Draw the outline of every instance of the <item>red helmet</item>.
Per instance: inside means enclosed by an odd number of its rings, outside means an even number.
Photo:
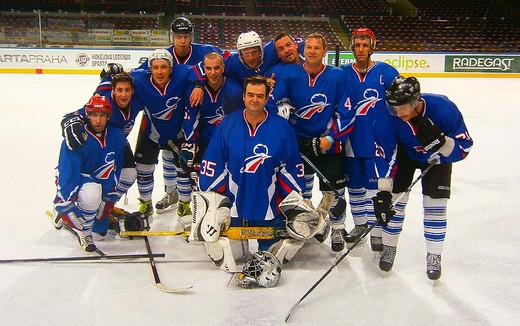
[[[109,101],[107,97],[103,96],[92,96],[89,101],[85,106],[85,110],[87,115],[91,113],[108,113],[110,117],[112,111],[112,106]]]
[[[373,31],[368,28],[362,27],[364,28],[359,28],[355,29],[352,31],[351,42],[351,48],[352,52],[354,50],[354,46],[355,38],[357,37],[361,37],[361,36],[370,38],[371,42],[371,49],[374,50],[376,49],[376,44],[377,42],[376,37]]]

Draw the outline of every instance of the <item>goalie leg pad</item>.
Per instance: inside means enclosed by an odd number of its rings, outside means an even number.
[[[239,271],[237,267],[236,261],[242,260],[244,258],[249,254],[247,240],[231,240],[225,237],[221,237],[215,242],[210,242],[212,243],[204,242],[205,248],[210,258],[221,270],[232,273]]]
[[[228,198],[215,192],[194,192],[191,206],[193,214],[189,241],[199,241],[214,242],[218,240],[220,235],[221,229],[225,229],[229,228],[230,220],[230,202]]]
[[[303,246],[305,242],[300,240],[292,239],[283,239],[271,245],[272,246],[267,250],[271,253],[281,262],[284,264],[290,261]]]
[[[278,205],[282,213],[286,217],[287,229],[290,236],[298,240],[304,240],[312,238],[320,229],[323,229],[324,219],[319,213],[312,208],[312,204],[307,200],[306,200],[298,193],[293,191]]]

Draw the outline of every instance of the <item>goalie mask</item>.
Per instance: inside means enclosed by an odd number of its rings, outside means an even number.
[[[246,288],[259,287],[269,288],[277,285],[281,276],[281,263],[277,258],[267,251],[259,251],[254,253],[252,258],[244,265],[242,274],[240,273],[237,283],[238,286]]]

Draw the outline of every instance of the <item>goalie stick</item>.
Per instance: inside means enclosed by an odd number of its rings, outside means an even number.
[[[260,239],[291,238],[286,229],[282,228],[266,227],[230,227],[228,230],[221,232],[221,236],[225,236],[233,240]],[[120,237],[149,236],[189,236],[190,232],[182,231],[120,231]]]
[[[339,264],[360,242],[378,223],[373,223],[370,227],[366,229],[362,236],[358,238],[348,250],[337,259],[334,263],[312,286],[289,310],[285,317],[284,322],[287,323],[292,313],[299,304],[323,281],[327,275],[329,275],[333,268]],[[436,161],[429,164],[421,174],[413,181],[411,185],[392,202],[392,208],[407,194],[411,191],[414,185],[426,175],[437,162]]]
[[[87,261],[122,260],[129,259],[149,258],[149,254],[122,254],[120,255],[91,256],[83,256],[61,257],[37,258],[28,258],[6,259],[0,260],[0,263],[21,263],[44,262],[64,262]],[[163,253],[159,254],[153,254],[153,257],[157,257],[164,258],[166,254]]]
[[[191,289],[193,286],[188,287],[184,288],[170,288],[161,283],[161,282],[157,269],[154,258],[149,241],[148,237],[144,236],[144,239],[147,251],[150,264],[154,278],[155,282],[155,285],[160,291],[168,293],[183,293]]]

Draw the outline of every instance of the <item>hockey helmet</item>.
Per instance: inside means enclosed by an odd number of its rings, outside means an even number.
[[[167,61],[170,67],[173,67],[173,57],[171,53],[168,50],[164,49],[156,49],[156,50],[152,52],[148,58],[148,67],[151,68],[152,62],[157,59],[162,59]]]
[[[252,258],[244,265],[243,270],[239,277],[237,284],[239,286],[248,288],[253,287],[263,287],[267,288],[276,286],[281,276],[281,270],[282,270],[280,261],[274,255],[267,251],[259,251],[254,253]]]
[[[355,39],[358,37],[366,37],[370,39],[370,45],[373,52],[376,49],[377,43],[376,37],[374,33],[371,29],[363,27],[364,28],[357,28],[352,31],[351,40],[351,45],[350,47],[351,51],[355,51],[354,50]]]
[[[182,17],[178,17],[173,20],[170,26],[170,30],[172,33],[185,34],[190,34],[194,31],[193,25],[189,19],[181,16]]]
[[[96,95],[92,96],[85,106],[85,110],[87,115],[91,114],[92,113],[106,113],[110,116],[112,112],[112,106],[110,102],[107,97],[103,96]]]
[[[108,63],[103,69],[100,74],[100,78],[102,79],[106,78],[110,76],[113,76],[119,73],[122,73],[124,70],[122,65],[118,63]]]
[[[420,85],[418,80],[414,77],[409,77],[397,76],[393,81],[389,88],[386,92],[386,101],[390,107],[398,106],[410,103],[415,109],[417,102],[420,98]]]

